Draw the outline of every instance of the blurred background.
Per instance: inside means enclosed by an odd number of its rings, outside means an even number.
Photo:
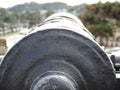
[[[1,1],[0,6],[0,55],[4,55],[6,52],[8,50],[16,43],[21,39],[31,32],[35,27],[35,26],[39,25],[42,21],[52,14],[58,12],[68,12],[73,14],[79,18],[87,28],[95,37],[96,41],[102,46],[103,46],[105,50],[109,53],[116,53],[120,55],[120,15],[120,0],[74,0],[63,0],[65,1],[59,0],[23,0],[25,1],[19,0],[8,0],[2,1],[0,0]]]

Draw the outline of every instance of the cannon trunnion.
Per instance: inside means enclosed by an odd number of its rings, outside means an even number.
[[[114,71],[112,64],[110,60],[106,54],[101,48],[94,40],[94,39],[87,29],[84,26],[78,19],[70,14],[64,13],[66,14],[60,13],[62,14],[55,14],[46,19],[43,23],[39,26],[30,34],[20,41],[7,53],[2,62],[0,68],[0,90],[114,90],[114,87],[116,83],[116,79]]]

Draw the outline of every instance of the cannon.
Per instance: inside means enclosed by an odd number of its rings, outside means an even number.
[[[8,52],[3,59],[0,66],[0,90],[113,90],[115,89],[116,81],[115,70],[114,72],[113,64],[111,60],[103,49],[97,43],[94,39],[93,35],[89,32],[78,18],[68,13],[57,13],[49,17],[33,30],[31,33],[21,40],[14,46]]]

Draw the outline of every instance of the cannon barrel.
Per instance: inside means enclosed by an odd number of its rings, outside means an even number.
[[[114,88],[116,81],[114,70],[111,61],[101,47],[97,44],[92,35],[85,27],[79,19],[72,15],[67,13],[57,13],[49,17],[42,23],[37,27],[28,35],[20,41],[7,53],[2,62],[0,66],[0,90],[114,90]]]

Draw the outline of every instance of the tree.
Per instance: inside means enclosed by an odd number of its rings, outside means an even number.
[[[115,2],[111,5],[113,6],[111,9],[111,17],[116,19],[119,20],[120,20],[120,15],[119,17],[120,13],[120,3],[119,2]]]
[[[108,38],[109,36],[113,36],[114,34],[114,30],[113,23],[109,22],[109,19],[108,18],[112,17],[110,16],[111,15],[107,16],[108,12],[110,12],[110,9],[108,8],[112,8],[111,3],[107,2],[108,3],[103,4],[100,2],[96,4],[94,4],[88,5],[87,8],[88,9],[86,13],[82,16],[79,16],[85,24],[88,29],[89,29],[92,34],[93,32],[93,34],[96,38],[98,37],[100,38],[100,42],[98,42],[102,45],[104,45],[103,42],[103,38]]]
[[[54,11],[50,10],[49,9],[46,13],[46,17],[48,17],[54,13]]]
[[[0,32],[1,30],[4,36],[5,32],[5,28],[4,30],[5,26],[4,21],[3,20],[6,15],[7,15],[7,11],[3,8],[0,8],[0,30],[1,28]]]
[[[8,14],[3,18],[3,22],[6,23],[7,23],[8,27],[11,31],[12,32],[13,32],[13,28],[14,28],[17,20],[16,16],[13,12],[12,14]]]
[[[5,35],[4,24],[1,20],[0,22],[0,32],[4,35]]]
[[[39,11],[33,11],[35,12],[31,12],[26,14],[26,18],[29,22],[29,27],[31,27],[36,24],[39,23],[40,23],[41,20],[40,13]]]

